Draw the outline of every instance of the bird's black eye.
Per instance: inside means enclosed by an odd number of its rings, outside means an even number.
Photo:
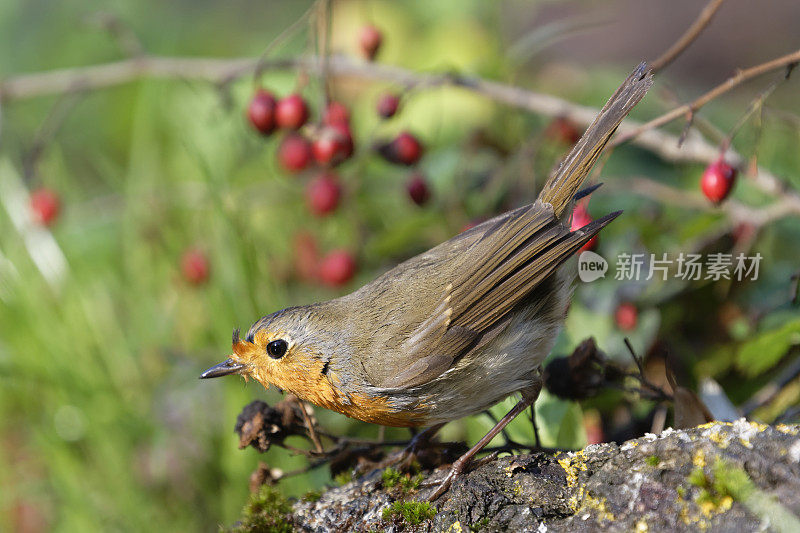
[[[288,343],[284,340],[281,339],[270,342],[267,346],[267,352],[269,356],[275,359],[278,359],[284,356],[288,348]]]

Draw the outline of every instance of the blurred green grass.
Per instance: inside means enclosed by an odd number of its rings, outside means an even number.
[[[358,252],[361,267],[354,288],[395,262],[455,234],[471,218],[490,215],[512,197],[525,201],[555,162],[563,147],[540,150],[530,165],[525,151],[505,161],[491,150],[471,150],[468,137],[479,127],[511,149],[540,134],[545,120],[498,107],[464,91],[445,89],[413,93],[399,119],[379,125],[372,109],[382,84],[338,88],[353,112],[353,127],[359,147],[407,127],[419,133],[429,147],[420,167],[431,179],[435,204],[423,210],[408,203],[401,188],[407,172],[365,155],[340,169],[349,194],[342,209],[328,220],[310,220],[303,203],[303,181],[283,175],[274,162],[275,141],[265,142],[248,130],[241,113],[253,84],[248,78],[232,85],[232,107],[212,88],[202,84],[144,81],[83,96],[45,150],[26,186],[47,185],[61,193],[65,212],[52,232],[69,265],[63,282],[53,289],[43,278],[5,212],[0,215],[0,526],[10,529],[28,512],[54,530],[197,530],[234,522],[246,498],[249,474],[260,460],[289,471],[306,462],[277,448],[260,458],[253,450],[239,451],[232,426],[241,407],[256,397],[277,402],[278,392],[232,379],[197,382],[198,373],[225,356],[232,327],[245,328],[262,315],[285,306],[333,297],[336,291],[290,281],[292,233],[304,227],[315,232],[323,248],[346,247]],[[384,23],[388,36],[384,60],[419,69],[468,71],[500,79],[513,79],[494,31],[495,9],[477,1],[429,3],[419,1],[400,9],[390,3],[376,3],[365,13],[358,3],[343,4],[340,41],[366,17]],[[118,1],[110,8],[133,27],[149,50],[163,54],[253,56],[309,6],[307,2],[204,4]],[[674,288],[657,284],[632,290],[650,304],[632,337],[636,346],[648,346],[658,334],[670,338],[691,368],[707,354],[723,354],[717,372],[723,379],[733,366],[737,346],[716,328],[702,329],[716,317],[693,316],[690,329],[680,317],[695,301],[732,302],[761,314],[787,310],[776,296],[795,265],[800,234],[795,219],[769,228],[755,248],[766,256],[762,280],[729,294],[691,292],[687,298],[665,298]],[[91,2],[60,4],[14,1],[0,7],[0,45],[0,71],[4,74],[107,61],[119,57],[113,43],[99,32],[82,31],[76,21],[97,7]],[[676,249],[715,223],[720,216],[665,208],[623,193],[599,194],[590,206],[593,213],[625,208],[629,212],[603,234],[600,251]],[[625,355],[611,315],[620,295],[620,284],[607,280],[580,288],[556,352],[564,355],[590,332],[614,357]],[[57,98],[42,98],[3,105],[2,159],[19,171],[36,132]],[[537,405],[545,445],[573,447],[586,443],[580,406],[545,396]],[[610,160],[603,173],[614,177],[640,174],[692,188],[701,169],[666,165],[634,149],[622,148]],[[800,176],[795,131],[768,127],[760,143],[760,163],[789,176]],[[599,67],[584,74],[575,98],[590,105],[601,104],[629,67]],[[209,254],[211,281],[198,289],[180,279],[180,254],[193,245]],[[319,409],[321,424],[340,434],[375,436],[378,429]],[[477,440],[490,426],[487,416],[449,424],[443,437]],[[330,481],[325,469],[282,481],[280,490],[295,496]],[[263,82],[281,94],[295,87],[295,73],[268,74]],[[530,441],[530,423],[521,416],[509,430],[520,441]],[[738,116],[722,105],[711,109],[721,126],[730,126]],[[307,49],[303,31],[281,51],[295,54]],[[483,188],[493,173],[505,164],[497,189]],[[761,382],[757,379],[730,394],[740,399]],[[314,103],[320,96],[315,80],[304,90]],[[553,80],[517,80],[518,84],[546,85]],[[746,149],[751,138],[746,130],[737,142]],[[472,47],[462,47],[465,32],[473,36]],[[510,400],[491,410],[502,416]],[[408,432],[390,429],[388,436],[405,437]],[[744,183],[736,197],[750,196]],[[648,102],[637,115],[657,108]]]

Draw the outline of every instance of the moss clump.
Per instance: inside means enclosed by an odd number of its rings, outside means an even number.
[[[656,465],[657,467],[660,462],[660,461],[659,457],[655,455],[650,456],[646,458],[646,463],[651,466],[655,467]]]
[[[702,467],[695,467],[692,471],[687,478],[688,482],[693,485],[700,488],[705,488],[709,485],[709,481]]]
[[[414,526],[434,517],[437,511],[429,502],[408,501],[404,502],[395,502],[382,511],[382,519],[389,521],[399,518],[409,525]]]
[[[314,503],[320,500],[323,494],[319,491],[313,490],[305,493],[302,498],[303,501]]]
[[[490,517],[486,517],[475,523],[469,526],[471,532],[474,533],[478,532],[487,527],[490,521]]]
[[[334,483],[340,486],[348,483],[352,481],[353,476],[351,471],[343,471],[336,475],[333,479]]]
[[[417,489],[423,479],[423,474],[418,474],[412,477],[410,474],[401,472],[392,468],[386,468],[382,474],[382,479],[383,487],[389,489],[398,486],[402,488],[406,492]]]
[[[258,492],[251,495],[249,500],[244,509],[242,521],[230,531],[238,533],[245,532],[270,533],[289,533],[293,532],[292,519],[292,508],[288,501],[277,489],[263,484]]]

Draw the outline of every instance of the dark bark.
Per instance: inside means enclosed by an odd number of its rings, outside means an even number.
[[[650,435],[621,444],[592,445],[580,452],[505,456],[482,465],[455,481],[448,493],[434,503],[437,513],[413,528],[401,519],[383,520],[383,510],[396,500],[422,501],[447,471],[443,468],[427,473],[419,489],[384,488],[380,469],[373,471],[345,485],[327,490],[317,502],[298,501],[294,505],[293,526],[300,531],[533,531],[752,531],[767,527],[779,531],[800,525],[796,517],[800,512],[800,426],[765,426],[741,420],[733,424],[711,423],[690,430],[668,431],[659,436]]]

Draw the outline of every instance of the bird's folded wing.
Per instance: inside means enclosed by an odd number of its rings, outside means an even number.
[[[404,352],[415,362],[381,384],[382,387],[409,387],[423,384],[437,377],[450,368],[456,360],[480,343],[485,336],[498,333],[512,309],[576,251],[620,213],[614,213],[593,222],[579,230],[571,232],[558,221],[549,205],[538,202],[511,212],[498,221],[492,220],[476,228],[482,234],[470,248],[469,254],[479,266],[448,286],[434,312],[411,333],[404,343]]]

